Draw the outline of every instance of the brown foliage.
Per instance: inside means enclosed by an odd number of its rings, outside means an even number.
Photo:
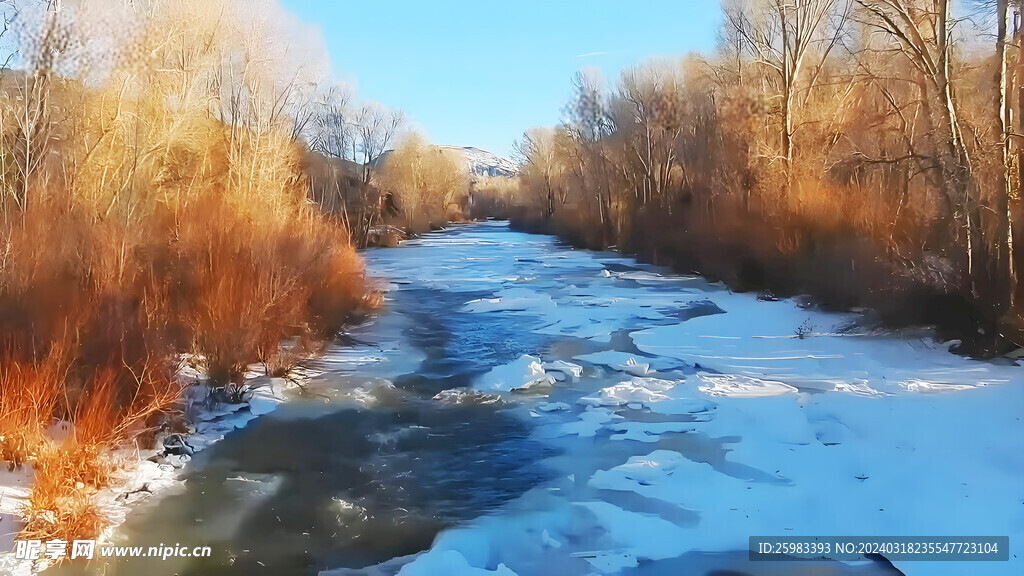
[[[387,159],[380,180],[380,187],[397,196],[399,206],[410,230],[420,232],[442,225],[450,219],[461,219],[461,213],[450,213],[451,207],[463,204],[469,189],[469,179],[465,162],[453,152],[432,146],[421,136],[413,133],[397,146]]]
[[[610,91],[597,79],[578,76],[567,123],[553,130],[532,129],[523,138],[519,221],[541,221],[579,244],[595,247],[617,246],[657,261],[727,279],[744,288],[813,295],[834,306],[876,306],[895,320],[955,325],[959,336],[996,349],[995,334],[1016,320],[1006,301],[1008,236],[1005,182],[1014,182],[1011,161],[1004,160],[995,57],[965,49],[949,31],[953,16],[946,12],[922,10],[912,0],[880,3],[834,0],[806,3],[785,11],[773,3],[728,1],[720,51],[712,56],[694,56],[677,63],[655,63],[628,70]],[[903,38],[913,20],[940,34]]]
[[[239,382],[247,365],[261,360],[271,366],[295,361],[279,347],[282,339],[297,339],[301,350],[313,350],[368,304],[361,265],[345,230],[307,202],[302,146],[294,140],[294,124],[285,107],[296,100],[293,84],[282,88],[264,62],[249,59],[264,51],[251,45],[264,36],[243,34],[236,3],[226,0],[190,12],[190,3],[155,3],[125,17],[137,18],[115,69],[98,82],[58,77],[55,63],[44,62],[24,77],[22,84],[60,89],[7,89],[0,93],[0,111],[5,177],[0,195],[0,460],[32,464],[35,474],[24,533],[37,539],[97,537],[104,520],[94,497],[117,470],[108,450],[155,428],[175,409],[182,388],[172,371],[183,353],[200,359],[214,383]],[[63,111],[39,120],[30,134],[14,120],[27,106]],[[63,17],[43,22],[54,29],[46,38],[86,34]],[[64,440],[48,432],[55,422],[70,423],[70,436]],[[45,150],[45,161],[36,163],[29,155]],[[232,57],[242,72],[224,65]]]

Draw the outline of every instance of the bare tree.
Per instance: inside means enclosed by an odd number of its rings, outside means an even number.
[[[580,71],[573,77],[574,96],[565,110],[566,116],[563,126],[573,145],[567,149],[573,161],[569,163],[569,168],[579,181],[579,189],[593,194],[593,198],[586,198],[587,201],[596,200],[600,222],[605,229],[611,226],[620,227],[621,223],[613,212],[613,199],[614,193],[609,172],[609,161],[605,140],[616,130],[602,78],[597,71]],[[592,177],[588,180],[588,171]]]
[[[33,178],[40,173],[53,142],[53,126],[54,120],[50,104],[51,76],[61,56],[66,50],[70,41],[68,31],[61,21],[61,3],[57,0],[48,0],[41,25],[29,42],[22,42],[27,50],[21,54],[25,69],[17,73],[15,97],[17,101],[12,118],[15,129],[11,135],[2,130],[3,148],[10,150],[17,176],[17,183],[9,189],[15,204],[23,211],[27,208]],[[17,13],[17,6],[12,2],[4,13],[4,34],[8,30],[9,24]],[[14,57],[10,53],[4,65],[5,69]]]
[[[793,159],[794,103],[802,74],[813,49],[818,48],[818,58],[823,61],[838,42],[850,10],[850,4],[844,0],[748,0],[726,4],[724,13],[738,40],[752,56],[755,62],[767,68],[777,77],[780,87],[782,126],[780,131],[782,154],[788,172],[791,172]],[[811,90],[816,74],[808,80],[809,84],[804,89]],[[835,21],[830,27],[826,26],[834,17]]]
[[[401,110],[395,109],[390,110],[377,103],[368,103],[361,108],[356,117],[356,136],[358,149],[362,155],[363,173],[363,184],[369,184],[371,180],[373,165],[389,145],[405,122],[405,115]]]
[[[677,143],[683,128],[681,115],[684,107],[678,79],[672,73],[652,66],[644,70],[632,69],[624,72],[619,85],[618,100],[627,105],[627,118],[615,121],[616,125],[630,151],[629,156],[640,163],[639,189],[634,192],[642,206],[655,197],[665,206],[672,183],[673,170],[678,167]]]
[[[310,124],[309,144],[311,149],[328,157],[340,159],[349,159],[350,144],[356,137],[354,119],[354,114],[351,108],[352,94],[346,87],[338,86],[332,86],[318,96],[315,102],[315,111]]]
[[[1007,94],[1009,75],[1008,48],[1008,31],[1010,15],[1009,0],[997,0],[996,10],[997,28],[996,49],[998,61],[998,70],[996,79],[999,134],[1002,140],[1000,147],[1001,157],[1001,168],[994,209],[997,222],[994,241],[996,254],[994,260],[995,287],[993,296],[1000,315],[1013,307],[1016,279],[1013,258],[1012,216],[1010,210],[1010,185],[1011,119],[1012,113]]]
[[[525,132],[520,140],[516,141],[514,145],[514,153],[521,166],[522,178],[538,178],[542,183],[541,192],[546,216],[554,215],[556,203],[564,202],[564,195],[561,194],[557,180],[559,173],[564,169],[561,165],[561,159],[564,154],[559,148],[556,141],[557,137],[556,129],[532,128]]]

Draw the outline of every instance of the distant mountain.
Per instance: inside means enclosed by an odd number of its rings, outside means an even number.
[[[487,151],[474,147],[464,147],[440,145],[436,147],[445,150],[450,150],[461,153],[465,157],[471,175],[495,177],[514,177],[517,173],[517,167],[512,161]]]
[[[516,165],[510,160],[484,150],[474,147],[464,147],[445,145],[433,145],[440,150],[448,150],[459,154],[464,157],[470,174],[475,176],[488,177],[515,177],[518,172]],[[375,169],[381,169],[387,162],[394,150],[387,150],[370,162],[370,166]]]

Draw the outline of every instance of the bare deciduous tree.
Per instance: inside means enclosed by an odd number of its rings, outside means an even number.
[[[377,103],[364,104],[356,116],[356,142],[352,145],[357,146],[361,156],[363,167],[363,184],[369,184],[372,176],[373,164],[388,147],[405,122],[405,114],[400,110],[395,109],[390,110]]]
[[[842,0],[746,0],[725,4],[725,15],[738,41],[754,59],[754,61],[772,71],[779,83],[782,121],[780,130],[782,154],[787,172],[791,172],[793,160],[794,102],[800,87],[801,78],[812,52],[817,49],[816,57],[823,61],[837,44],[849,14],[849,2]],[[802,89],[809,91],[818,75],[814,73]]]

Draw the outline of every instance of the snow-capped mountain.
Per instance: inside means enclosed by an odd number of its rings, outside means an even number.
[[[516,175],[517,167],[512,161],[487,151],[474,147],[465,147],[441,145],[438,149],[451,150],[461,153],[465,157],[471,175],[497,177],[511,177]]]

